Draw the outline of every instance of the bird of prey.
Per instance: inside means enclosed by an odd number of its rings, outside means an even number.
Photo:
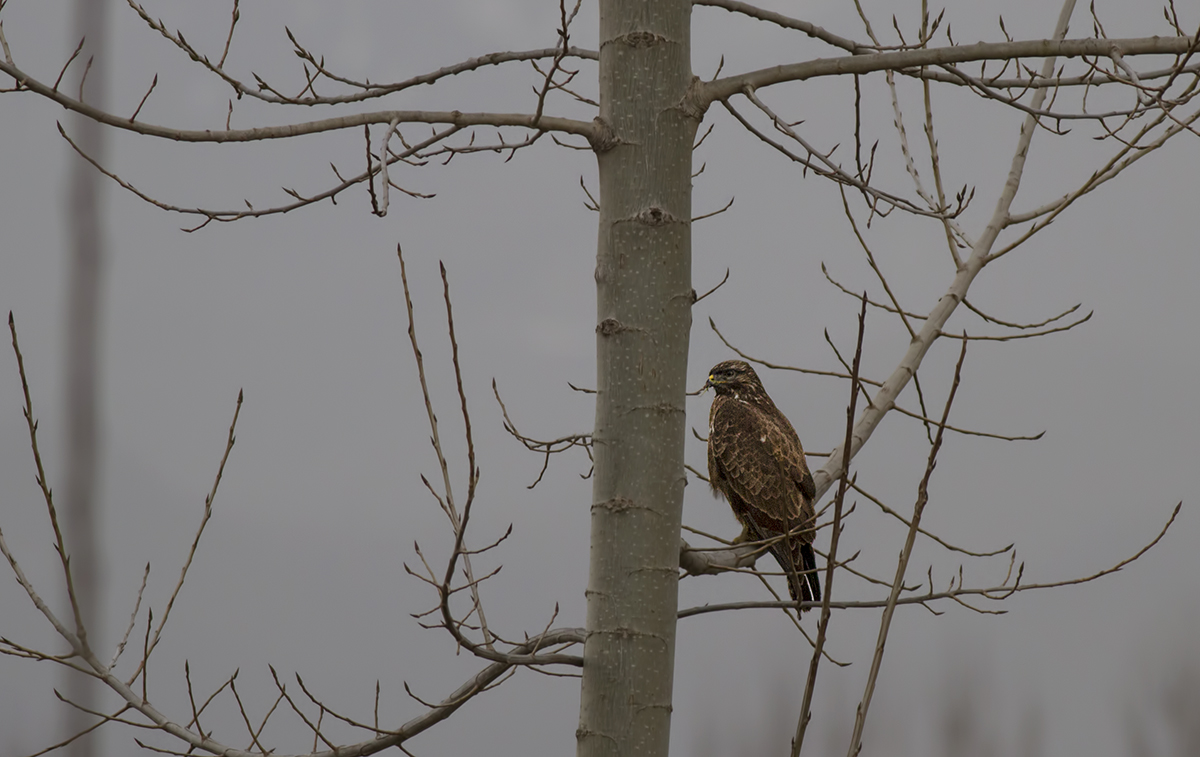
[[[719,363],[711,369],[705,388],[713,388],[716,395],[711,405],[708,447],[708,472],[713,492],[723,494],[744,529],[737,541],[762,541],[779,537],[768,548],[787,576],[790,595],[794,601],[820,601],[821,595],[813,548],[815,487],[800,441],[792,425],[769,397],[754,369],[746,362],[736,360]]]

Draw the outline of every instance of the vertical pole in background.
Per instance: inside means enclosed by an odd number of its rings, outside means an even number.
[[[102,584],[98,543],[98,455],[99,451],[98,398],[100,322],[104,243],[101,216],[101,174],[72,152],[67,177],[67,201],[65,206],[68,252],[66,315],[66,475],[64,491],[65,534],[82,617],[93,630],[97,627]],[[72,47],[85,38],[82,54],[74,65],[75,83],[88,103],[102,109],[106,107],[107,0],[73,0]],[[76,114],[70,124],[79,147],[99,161],[104,161],[104,141],[101,124]],[[84,708],[99,710],[99,691],[93,679],[67,671],[63,689],[67,698]],[[65,709],[64,729],[69,736],[93,724],[96,719],[71,706]],[[91,757],[97,752],[95,739],[91,735],[69,745],[68,757]]]

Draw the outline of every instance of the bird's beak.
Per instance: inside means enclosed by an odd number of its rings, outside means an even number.
[[[710,374],[702,390],[706,390],[715,386],[712,375]]]

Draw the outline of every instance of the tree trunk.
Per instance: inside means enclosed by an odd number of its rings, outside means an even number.
[[[600,198],[597,262],[597,381],[590,567],[578,755],[667,756],[669,743],[678,580],[678,545],[684,485],[685,393],[692,300],[690,235],[691,203],[691,149],[700,115],[688,106],[690,74],[690,0],[607,0],[600,2],[600,127],[606,133],[593,144],[598,155]]]

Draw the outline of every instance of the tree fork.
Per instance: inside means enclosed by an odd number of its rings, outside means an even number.
[[[597,382],[590,568],[587,595],[587,629],[577,745],[580,756],[627,755],[667,757],[669,744],[678,584],[678,544],[684,486],[685,394],[692,297],[691,268],[691,153],[699,118],[698,109],[689,106],[693,78],[690,67],[690,0],[601,0],[600,5],[599,123],[609,138],[596,147],[600,193],[597,258]]]

